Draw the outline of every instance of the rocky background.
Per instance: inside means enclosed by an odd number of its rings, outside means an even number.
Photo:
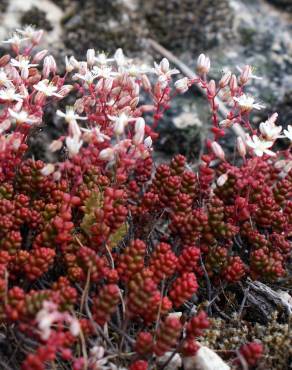
[[[224,69],[249,64],[254,66],[256,75],[265,77],[261,80],[253,80],[249,91],[268,107],[260,116],[254,116],[255,123],[275,111],[279,113],[279,123],[285,126],[292,123],[292,0],[104,0],[0,0],[0,38],[5,39],[13,29],[20,26],[32,24],[47,31],[46,42],[62,64],[65,55],[73,54],[78,58],[82,58],[89,47],[100,51],[113,52],[117,47],[122,47],[126,54],[146,60],[151,64],[153,58],[158,59],[162,57],[148,47],[145,41],[149,36],[171,51],[189,66],[194,69],[196,57],[202,52],[207,53],[213,62],[212,77],[219,78]],[[161,136],[159,147],[169,155],[179,151],[194,159],[198,155],[208,120],[206,105],[200,103],[200,97],[193,99],[193,91],[174,101],[173,108],[161,125]]]

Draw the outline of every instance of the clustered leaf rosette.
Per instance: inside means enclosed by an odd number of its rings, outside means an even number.
[[[276,115],[272,116],[256,130],[249,121],[249,112],[262,108],[243,92],[243,87],[253,75],[249,66],[244,67],[239,76],[229,73],[224,75],[217,86],[214,80],[207,81],[210,59],[202,54],[198,59],[198,78],[180,80],[174,85],[179,92],[184,92],[194,83],[206,90],[212,113],[214,140],[206,144],[206,153],[202,155],[198,172],[194,172],[181,155],[175,156],[169,164],[161,164],[154,170],[152,155],[152,142],[156,137],[154,129],[171,101],[171,77],[179,72],[164,59],[152,68],[139,65],[124,56],[119,48],[112,58],[88,49],[85,61],[77,61],[74,57],[66,58],[65,75],[58,75],[56,61],[46,50],[35,51],[43,33],[29,27],[18,31],[6,42],[12,45],[13,55],[7,54],[0,61],[0,322],[29,337],[30,353],[18,348],[23,369],[41,370],[58,361],[66,361],[74,369],[120,368],[143,369],[153,366],[164,367],[169,363],[181,365],[183,358],[195,356],[200,347],[199,339],[210,324],[206,312],[194,309],[196,300],[203,301],[209,284],[235,284],[248,276],[264,280],[274,280],[285,275],[287,263],[291,254],[291,200],[292,184],[290,147],[276,153],[270,149],[281,134],[282,129],[275,125]],[[66,125],[66,134],[46,144],[49,151],[58,153],[59,162],[47,163],[30,157],[29,138],[43,125],[45,107],[49,105],[56,110],[56,117]],[[237,140],[238,159],[232,164],[217,141],[236,121],[252,134]],[[223,123],[219,121],[217,98],[221,93],[227,95],[232,108]],[[260,347],[251,345],[241,349],[253,365],[260,356]],[[57,104],[69,95],[74,103],[62,110]],[[142,91],[152,99],[149,105],[139,104]],[[147,125],[143,117],[145,113],[153,115],[153,126]],[[283,133],[290,140],[290,126]],[[129,356],[120,355],[128,351]]]

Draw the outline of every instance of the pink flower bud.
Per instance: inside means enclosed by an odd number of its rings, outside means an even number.
[[[67,56],[65,58],[65,69],[67,73],[69,73],[73,71],[74,69],[74,67],[70,62]]]
[[[80,63],[78,62],[74,56],[72,56],[69,58],[69,62],[74,68],[78,69],[80,65]]]
[[[223,186],[228,179],[228,175],[226,174],[227,173],[223,174],[218,178],[216,184],[217,182],[218,187],[219,187]]]
[[[4,120],[4,121],[0,123],[0,135],[4,132],[8,130],[11,126],[11,121],[8,119]]]
[[[99,154],[99,159],[103,160],[104,161],[112,161],[114,158],[114,151],[113,149],[109,147],[110,148],[103,149]]]
[[[239,81],[240,85],[243,85],[247,83],[250,78],[252,74],[252,69],[250,65],[245,65],[242,71],[240,76],[239,77]]]
[[[50,151],[54,152],[60,150],[62,148],[63,144],[62,140],[54,140],[54,142],[53,140],[49,146]]]
[[[21,139],[19,138],[17,138],[13,140],[12,145],[14,150],[17,151],[19,148],[21,144]]]
[[[135,134],[133,138],[133,143],[137,145],[143,142],[145,131],[145,120],[141,117],[137,119],[135,125]]]
[[[210,68],[210,61],[209,57],[205,56],[205,54],[200,54],[197,61],[197,70],[199,74],[207,74],[209,72]]]
[[[239,135],[237,138],[237,149],[239,153],[239,155],[243,158],[245,158],[246,154],[246,146],[243,140]]]
[[[269,117],[267,121],[272,124],[276,124],[275,123],[278,117],[278,113],[276,112],[272,114],[271,117]]]
[[[36,96],[35,94],[34,102],[36,105],[41,106],[45,103],[46,97],[46,95],[42,92],[37,92]]]
[[[11,56],[7,54],[3,56],[0,58],[0,67],[3,67],[7,65],[10,60]]]
[[[139,102],[139,97],[135,97],[135,98],[131,100],[129,104],[130,106],[133,110],[136,109],[137,106]]]
[[[138,83],[135,83],[133,86],[131,95],[134,97],[138,97],[140,93],[140,87]]]
[[[23,101],[21,101],[17,102],[14,106],[13,109],[15,112],[19,112],[22,108],[23,104]]]
[[[115,97],[121,93],[121,87],[119,86],[115,87],[114,87],[111,92],[111,96]]]
[[[32,63],[35,64],[39,64],[37,63],[41,62],[48,52],[48,50],[44,49],[46,50],[43,50],[37,53],[36,54],[33,59]]]
[[[57,67],[55,60],[53,57],[53,56],[50,55],[45,57],[43,65],[43,74],[44,78],[48,78],[51,72],[54,75],[56,73]]]
[[[223,161],[225,161],[225,154],[222,148],[218,143],[214,141],[213,143],[212,141],[211,148],[213,152],[217,158]]]
[[[237,81],[237,77],[233,74],[231,77],[229,84],[229,86],[231,90],[232,93],[233,91],[233,93],[237,91],[238,85]]]
[[[56,171],[53,173],[53,177],[54,181],[59,181],[61,179],[61,175],[62,176],[60,171]]]
[[[64,97],[66,96],[72,91],[73,87],[72,85],[63,85],[59,91],[58,93],[60,96],[61,94],[63,98]]]
[[[69,329],[72,335],[74,336],[78,336],[80,332],[80,325],[78,320],[74,318],[72,318]]]
[[[149,149],[153,148],[152,147],[152,138],[149,136],[145,138],[144,143],[145,147]]]
[[[207,87],[208,95],[209,98],[214,98],[216,94],[216,84],[214,80],[210,80],[210,82],[209,82]]]
[[[39,30],[34,32],[31,41],[32,39],[32,41],[35,45],[39,44],[43,36],[44,32],[43,30]]]
[[[219,82],[219,86],[222,88],[226,87],[228,84],[231,78],[231,74],[232,75],[230,71],[229,71],[225,73],[222,77]]]
[[[178,80],[177,80],[174,85],[176,89],[179,93],[185,93],[189,88],[188,83],[189,85],[189,79],[186,77],[183,78]]]
[[[102,80],[104,83],[104,88],[106,92],[109,92],[112,88],[114,80],[112,77],[107,78]]]
[[[229,128],[233,125],[233,121],[229,119],[224,119],[226,120],[222,120],[219,124],[219,126],[225,128]]]
[[[81,135],[81,131],[79,126],[76,120],[71,120],[69,123],[68,130],[69,134],[74,137],[80,137]]]
[[[87,60],[87,64],[90,66],[93,66],[95,62],[95,50],[93,49],[88,49],[86,55]]]
[[[161,70],[163,73],[167,73],[169,70],[169,62],[167,58],[163,58],[161,62],[160,61],[160,66]]]
[[[132,100],[130,96],[128,95],[129,96],[124,96],[120,99],[118,100],[117,105],[119,109],[123,108],[129,105],[130,101]]]
[[[48,164],[41,169],[41,171],[40,171],[43,176],[48,176],[54,172],[55,168],[56,167],[52,164],[50,163]]]
[[[11,76],[11,80],[12,79],[14,84],[16,85],[20,85],[22,84],[22,80],[19,73],[18,72],[15,67],[11,67],[10,72]]]
[[[159,82],[159,81],[155,84],[154,89],[154,95],[157,100],[159,100],[161,96],[162,92],[162,87],[160,83]]]
[[[139,108],[142,113],[153,112],[155,109],[156,108],[152,105],[143,105],[139,107]]]
[[[147,76],[145,75],[146,74],[142,75],[142,85],[144,89],[146,92],[151,91],[151,84]]]

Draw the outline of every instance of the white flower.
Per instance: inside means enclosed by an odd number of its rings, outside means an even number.
[[[19,95],[21,94],[16,93],[16,91],[14,87],[10,87],[3,90],[0,90],[0,98],[1,100],[12,101],[22,101],[24,97],[25,96]]]
[[[72,335],[74,336],[78,336],[80,334],[80,330],[81,330],[79,321],[75,318],[71,317],[69,320],[70,324],[69,329]]]
[[[55,168],[55,167],[52,163],[48,163],[50,164],[45,165],[40,171],[43,176],[48,176],[54,172]]]
[[[122,67],[129,63],[131,61],[127,58],[126,58],[124,54],[122,49],[120,48],[118,49],[117,49],[114,55],[114,59],[118,67]]]
[[[115,60],[114,58],[107,58],[107,55],[104,53],[99,53],[95,59],[96,63],[100,65],[101,66],[105,66],[109,63],[107,62],[111,62]]]
[[[216,182],[218,186],[219,187],[223,186],[228,179],[228,174],[226,173],[224,174],[223,174],[220,176],[219,177]]]
[[[54,140],[50,143],[49,147],[49,150],[53,152],[60,150],[62,148],[63,144],[62,140]]]
[[[93,49],[88,49],[86,55],[87,63],[89,66],[93,66],[95,62],[95,50]]]
[[[9,87],[13,87],[13,85],[11,81],[8,77],[4,69],[2,68],[0,68],[0,87],[4,86],[4,87],[8,88]]]
[[[134,64],[131,64],[127,67],[119,67],[119,72],[122,73],[127,73],[129,76],[134,77],[138,77],[146,74],[153,70],[148,66],[144,64],[143,64],[139,66]]]
[[[96,359],[100,359],[104,357],[105,352],[104,347],[100,346],[95,346],[90,349],[90,355],[95,357]]]
[[[67,73],[69,73],[73,71],[75,67],[71,64],[68,57],[66,55],[65,58],[65,68]]]
[[[36,31],[34,27],[30,25],[28,26],[23,29],[16,29],[17,32],[23,36],[30,38],[32,38],[34,35]]]
[[[0,135],[4,132],[8,130],[9,128],[10,130],[11,124],[11,123],[9,119],[7,119],[0,123]]]
[[[229,119],[225,119],[219,122],[219,124],[220,127],[228,128],[232,126],[233,125],[233,121]]]
[[[113,116],[109,115],[108,116],[109,119],[114,122],[114,126],[113,128],[116,135],[121,135],[124,133],[125,127],[126,127],[128,123],[130,118],[126,113],[123,112],[117,116]]]
[[[281,170],[281,171],[278,175],[279,178],[285,178],[292,168],[292,161],[288,159],[289,160],[281,159],[274,164],[275,168]]]
[[[101,67],[96,67],[98,66],[93,67],[92,73],[93,73],[96,79],[98,77],[106,79],[114,76],[118,74],[117,73],[112,71],[112,69],[111,67],[107,67],[102,65]]]
[[[72,91],[73,87],[73,85],[63,85],[60,89],[58,93],[58,95],[59,95],[64,98],[67,95]]]
[[[71,120],[68,124],[68,129],[69,135],[73,137],[77,137],[80,138],[81,136],[81,130],[76,120]]]
[[[182,365],[182,359],[181,357],[177,352],[172,358],[173,352],[167,352],[162,356],[158,357],[157,361],[159,365],[162,365],[168,361],[171,356],[171,360],[168,363],[166,370],[178,370]]]
[[[248,112],[252,110],[253,109],[259,110],[263,108],[265,108],[266,107],[258,103],[255,103],[254,97],[243,94],[239,97],[235,97],[233,98],[239,105],[241,111],[244,112]]]
[[[90,349],[89,363],[91,368],[92,367],[93,369],[104,370],[109,370],[112,368],[108,366],[106,365],[111,365],[108,363],[108,359],[109,358],[105,357],[105,351],[103,347],[101,346],[95,346]]]
[[[69,73],[73,71],[74,69],[78,69],[79,67],[79,62],[74,58],[76,57],[71,56],[69,59],[66,55],[65,57],[65,64],[66,72]]]
[[[141,117],[137,119],[135,123],[135,134],[133,138],[133,143],[137,145],[142,143],[144,138],[145,130],[145,120]]]
[[[33,124],[38,122],[39,120],[38,118],[33,116],[29,116],[28,112],[24,110],[19,111],[21,112],[16,112],[13,110],[9,108],[8,109],[11,117],[13,117],[16,121],[18,123],[22,123]]]
[[[57,310],[57,307],[53,302],[45,301],[44,300],[43,307],[36,315],[36,320],[38,324],[38,327],[41,333],[41,337],[43,340],[47,340],[50,336],[51,332],[51,326],[52,324],[60,319],[60,314]]]
[[[231,369],[229,365],[222,360],[215,352],[207,347],[203,346],[199,348],[199,349],[195,356],[185,357],[184,357],[183,361],[184,369],[187,370],[199,369],[202,370],[229,370]]]
[[[154,63],[154,69],[152,70],[155,74],[159,76],[159,78],[158,79],[164,89],[167,85],[167,82],[170,80],[172,75],[180,73],[179,70],[175,69],[170,69],[169,61],[165,58],[164,57],[160,63],[161,64]]]
[[[113,148],[109,147],[108,148],[101,150],[99,154],[99,159],[106,161],[110,161],[114,160],[115,154],[115,152]]]
[[[30,62],[30,58],[25,56],[20,55],[18,60],[13,58],[12,60],[11,58],[10,64],[14,67],[18,68],[21,72],[21,77],[24,79],[28,78],[29,72],[29,68],[37,66],[39,64],[31,64]]]
[[[66,107],[66,111],[65,113],[59,110],[56,111],[57,116],[64,118],[67,123],[69,123],[73,121],[82,120],[87,120],[87,117],[82,117],[75,113],[75,111],[74,107],[70,106],[68,106]]]
[[[245,65],[242,70],[239,66],[237,66],[237,70],[242,73],[241,74],[239,77],[239,81],[242,85],[246,83],[249,79],[253,79],[260,80],[263,78],[261,77],[259,77],[253,74],[253,67],[249,65]]]
[[[177,80],[174,85],[178,92],[180,93],[184,93],[188,90],[189,86],[188,87],[189,81],[190,80],[186,77],[183,78],[178,80]]]
[[[212,141],[211,148],[216,157],[223,161],[225,160],[225,154],[222,148],[218,143],[214,141],[213,143]]]
[[[18,29],[17,28],[17,32],[21,34],[23,36],[29,39],[34,43],[37,44],[39,43],[41,39],[43,34],[43,30],[37,30],[32,26],[28,26],[23,29],[24,30]]]
[[[152,138],[149,136],[145,138],[144,142],[144,146],[149,149],[153,148],[152,147]]]
[[[36,316],[36,320],[38,324],[38,327],[41,332],[41,338],[46,341],[50,337],[51,331],[51,326],[56,322],[65,322],[69,325],[69,329],[72,335],[77,336],[80,332],[80,325],[78,320],[70,315],[68,312],[59,312],[57,305],[52,302],[48,301],[44,301],[42,309],[38,312]]]
[[[70,158],[78,154],[81,147],[83,143],[79,136],[72,136],[74,137],[68,136],[65,141],[69,154],[69,156]]]
[[[62,98],[63,96],[57,93],[58,88],[52,83],[48,81],[50,80],[45,79],[40,81],[36,84],[32,86],[38,91],[49,97],[53,96],[57,97]]]
[[[284,130],[284,134],[292,143],[292,125],[288,125],[287,130]]]
[[[182,315],[182,312],[178,311],[179,312],[173,312],[169,314],[168,313],[168,317],[176,318],[181,319]]]
[[[205,74],[209,72],[210,68],[210,58],[204,54],[200,54],[197,60],[197,70],[199,74]]]
[[[23,38],[22,38],[16,33],[14,33],[10,39],[3,41],[3,43],[8,43],[13,45],[14,46],[19,47],[21,44],[23,42],[29,39],[27,37]]]
[[[242,138],[243,137],[238,136],[237,139],[236,143],[237,145],[237,149],[241,157],[244,158],[246,155],[246,146]]]
[[[232,74],[230,71],[226,71],[221,78],[219,82],[219,86],[222,88],[226,87],[230,81]]]
[[[281,129],[282,131],[282,126],[276,126],[273,121],[268,120],[264,122],[262,122],[260,123],[259,128],[262,135],[266,140],[270,141],[274,141],[278,138],[280,137]]]
[[[273,144],[273,141],[266,141],[262,140],[255,135],[253,135],[251,139],[249,135],[247,135],[246,145],[253,149],[255,155],[260,157],[264,155],[262,154],[266,154],[270,156],[275,156],[276,154],[272,151],[268,149],[271,148]]]
[[[51,326],[56,320],[57,322],[57,315],[54,313],[50,314],[48,314],[40,319],[39,320],[39,328],[41,332],[41,338],[44,340],[50,339],[49,338],[51,334]]]
[[[54,74],[55,74],[57,69],[57,65],[55,60],[53,56],[51,55],[49,55],[44,58],[43,67],[43,75],[46,79],[51,73]]]
[[[6,136],[1,136],[0,139],[4,145],[5,146],[10,145],[8,146],[12,146],[13,150],[16,151],[18,150],[20,146],[23,141],[23,135],[17,132],[14,132]],[[3,142],[4,139],[4,143]]]
[[[73,77],[75,79],[80,79],[84,81],[89,85],[91,85],[98,76],[92,72],[88,70],[83,74],[79,73],[74,74]]]
[[[38,52],[34,55],[33,60],[34,63],[38,63],[42,61],[45,56],[46,56],[48,52],[49,51],[45,49],[43,50],[42,50]]]
[[[102,133],[99,126],[95,126],[95,127],[91,129],[81,128],[81,131],[84,131],[83,138],[85,141],[89,141],[93,138],[91,137],[95,137],[97,142],[100,143],[104,142],[106,140],[110,140],[110,137],[107,135]]]

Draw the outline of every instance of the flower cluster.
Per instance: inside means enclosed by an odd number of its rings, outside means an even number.
[[[286,150],[275,152],[270,149],[282,134],[282,127],[275,125],[277,115],[273,115],[256,130],[250,121],[249,112],[262,107],[244,94],[243,87],[253,75],[250,66],[245,66],[238,77],[227,72],[217,84],[207,78],[210,67],[210,59],[202,54],[198,61],[198,78],[191,80],[185,78],[174,83],[177,92],[184,92],[194,83],[206,90],[212,113],[214,141],[207,142],[197,173],[193,171],[182,155],[175,156],[169,164],[161,164],[154,170],[152,154],[152,142],[157,136],[154,130],[168,105],[172,95],[171,78],[178,73],[165,58],[153,68],[138,65],[126,57],[119,48],[112,58],[88,49],[85,61],[77,61],[74,57],[66,58],[65,75],[58,75],[56,61],[46,50],[35,52],[43,33],[29,27],[19,31],[7,42],[11,44],[13,55],[4,55],[0,62],[0,322],[18,334],[28,336],[30,349],[16,347],[23,369],[43,370],[50,364],[63,360],[73,369],[136,369],[181,367],[185,358],[195,358],[200,348],[200,338],[211,324],[206,313],[198,305],[207,300],[211,306],[211,286],[218,287],[222,282],[226,287],[244,280],[246,276],[272,282],[286,274],[286,265],[291,256],[292,184],[290,145]],[[49,151],[56,152],[56,163],[47,163],[30,157],[29,139],[45,123],[44,112],[48,105],[55,110],[57,119],[65,125],[65,134],[46,144]],[[237,138],[237,159],[232,163],[218,141],[234,123],[241,124],[251,136]],[[259,344],[249,343],[240,348],[241,354],[252,367],[260,357],[263,350]],[[219,121],[217,96],[225,94],[230,105],[230,112],[224,121]],[[64,98],[74,102],[64,110],[59,103]],[[140,104],[140,96],[151,98],[150,104]],[[291,125],[283,133],[291,141]]]

